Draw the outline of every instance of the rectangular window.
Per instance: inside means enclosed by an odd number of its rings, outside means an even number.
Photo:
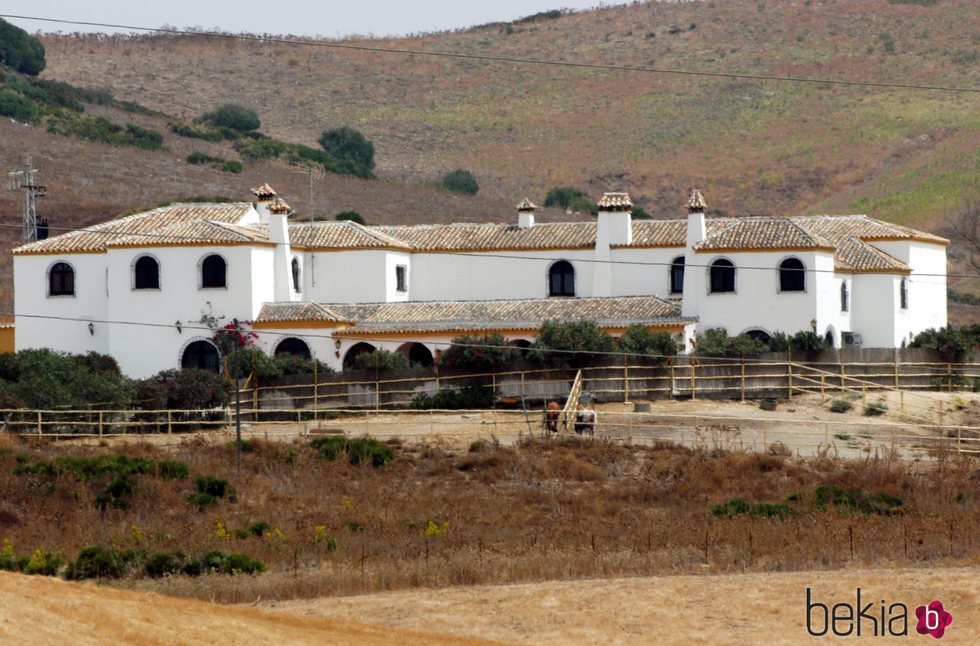
[[[400,292],[408,292],[407,266],[403,265],[396,265],[395,271],[396,273],[396,289]]]

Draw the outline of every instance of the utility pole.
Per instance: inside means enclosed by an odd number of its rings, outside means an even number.
[[[295,168],[297,172],[301,172],[307,174],[309,179],[310,201],[310,208],[308,217],[311,221],[313,218],[315,202],[314,197],[314,178],[318,181],[322,179],[325,175],[325,171],[321,165],[313,162],[297,163],[290,163]]]
[[[36,184],[37,169],[33,167],[32,159],[29,155],[25,161],[25,170],[8,173],[11,190],[23,190],[25,195],[23,219],[23,231],[22,235],[24,243],[38,241],[38,221],[36,205],[37,199],[46,195],[46,186]],[[46,238],[46,222],[42,221],[45,233]]]

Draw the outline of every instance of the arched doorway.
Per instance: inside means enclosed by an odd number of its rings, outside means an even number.
[[[362,354],[372,352],[376,350],[374,345],[364,342],[360,342],[349,348],[343,359],[343,368],[348,370],[352,368],[357,357]]]
[[[311,359],[311,352],[308,344],[301,339],[294,337],[288,337],[279,342],[275,349],[274,355],[277,357],[288,355],[295,356],[307,360]]]
[[[215,345],[209,341],[205,340],[198,340],[192,342],[185,347],[181,357],[181,369],[202,369],[214,372],[219,372],[220,368],[220,357],[217,349]]]
[[[399,347],[397,351],[408,359],[412,363],[424,367],[432,366],[434,360],[432,353],[424,344],[416,342],[406,343]]]
[[[520,352],[522,358],[526,358],[527,355],[531,346],[532,345],[530,341],[523,339],[517,339],[510,341],[508,345],[517,348]]]
[[[771,335],[764,330],[759,328],[754,328],[756,329],[751,329],[744,332],[745,335],[764,344],[768,345],[771,340]]]

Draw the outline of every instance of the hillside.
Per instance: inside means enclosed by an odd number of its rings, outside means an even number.
[[[47,35],[47,78],[111,90],[115,96],[188,120],[229,100],[255,108],[270,136],[314,146],[321,130],[348,125],[375,142],[378,182],[331,176],[315,183],[318,215],[355,207],[375,222],[510,219],[512,204],[526,194],[539,203],[549,187],[576,185],[594,197],[606,190],[626,190],[653,216],[677,216],[684,192],[695,183],[703,189],[714,213],[858,212],[949,234],[949,218],[977,191],[980,162],[980,99],[976,94],[633,73],[360,51],[213,37]],[[973,0],[941,0],[933,4],[887,0],[728,1],[724,2],[650,3],[409,38],[342,42],[351,45],[635,66],[972,87],[980,87],[980,15]],[[142,153],[25,131],[4,121],[0,161],[10,170],[26,151],[38,157],[53,197],[43,206],[50,215],[77,223],[187,195],[241,195],[251,182],[270,180],[298,209],[309,203],[309,180],[277,164],[248,165],[241,177],[182,162],[192,149],[233,158],[231,147],[166,135],[168,152]],[[450,198],[430,186],[442,173],[460,167],[472,170],[482,186],[478,198]],[[17,212],[16,195],[0,196],[3,213]],[[980,281],[957,286],[966,291],[980,290]],[[157,129],[166,130],[166,118],[156,120]]]

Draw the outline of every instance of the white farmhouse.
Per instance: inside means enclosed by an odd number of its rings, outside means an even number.
[[[375,348],[397,350],[425,364],[456,335],[500,331],[516,345],[529,345],[542,321],[592,319],[614,334],[636,323],[677,334],[689,352],[696,331],[722,326],[731,334],[816,331],[836,346],[900,347],[922,329],[946,325],[946,239],[862,216],[819,216],[706,218],[704,199],[696,189],[689,198],[687,220],[632,221],[629,195],[609,192],[600,200],[597,222],[541,224],[534,221],[535,206],[526,199],[518,205],[518,224],[469,224],[369,227],[350,222],[288,223],[289,206],[267,185],[254,190],[255,203],[170,205],[22,246],[14,250],[16,349],[46,347],[72,352],[96,351],[113,355],[127,374],[138,378],[178,366],[217,367],[220,359],[202,319],[251,321],[265,352],[313,355],[339,370],[361,352]]]

